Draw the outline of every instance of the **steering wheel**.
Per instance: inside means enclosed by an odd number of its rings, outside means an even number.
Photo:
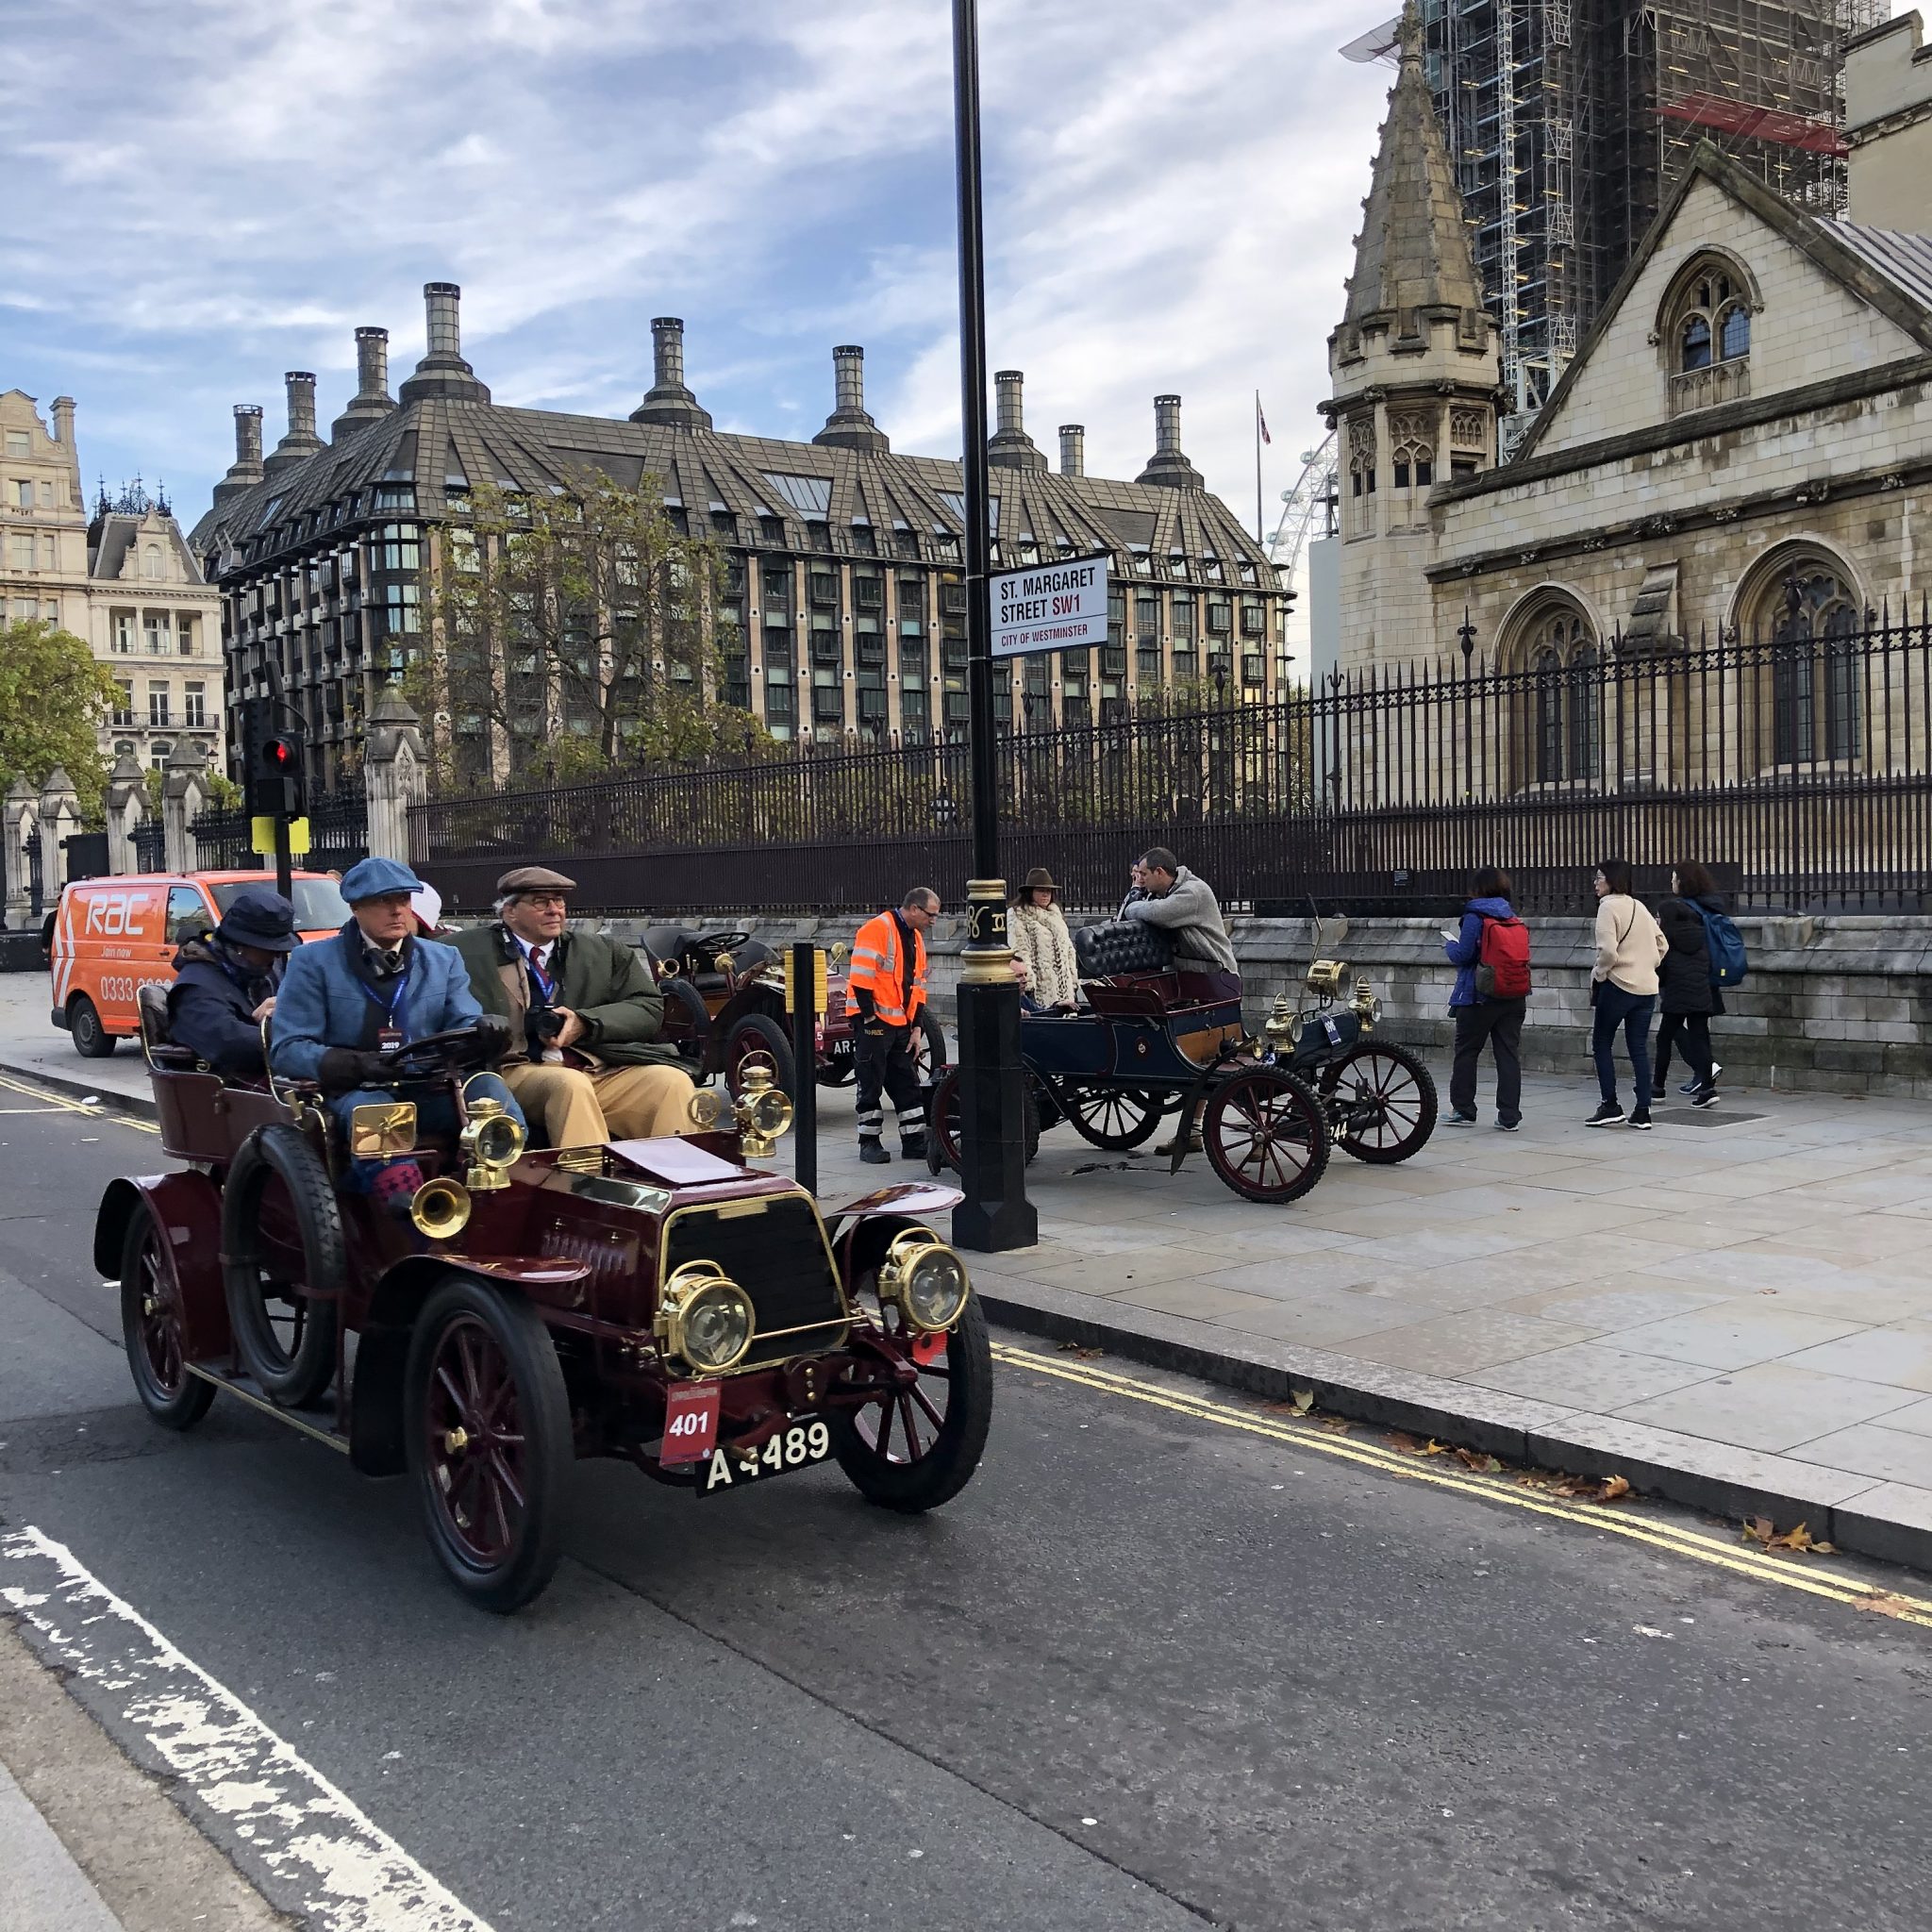
[[[726,932],[708,933],[698,936],[697,943],[714,955],[720,951],[729,951],[749,941],[753,936],[748,931],[735,930]]]
[[[428,1078],[488,1064],[499,1050],[498,1036],[487,1034],[473,1024],[428,1035],[381,1054],[387,1078],[398,1080]]]

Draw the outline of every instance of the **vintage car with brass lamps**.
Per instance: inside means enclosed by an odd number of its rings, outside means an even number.
[[[565,1491],[577,1457],[623,1457],[658,1482],[707,1500],[830,1461],[874,1504],[914,1513],[949,1502],[974,1475],[987,1438],[992,1391],[987,1326],[961,1259],[924,1221],[958,1203],[958,1191],[923,1180],[876,1191],[827,1212],[791,1178],[760,1167],[791,1123],[791,1102],[753,1064],[736,1096],[701,1090],[688,1135],[553,1150],[528,1149],[517,1120],[466,1086],[488,1046],[469,1029],[425,1038],[383,1055],[389,1097],[332,1123],[313,1087],[225,1081],[168,1039],[164,1003],[142,1001],[142,1029],[164,1149],[182,1169],[112,1181],[96,1216],[95,1262],[121,1289],[125,1342],[138,1394],[158,1423],[186,1430],[225,1392],[344,1455],[359,1472],[411,1481],[432,1549],[458,1589],[483,1608],[512,1611],[544,1589],[560,1557]],[[451,1101],[456,1133],[426,1134],[419,1103],[433,1095]],[[401,1188],[370,1190],[370,1172],[403,1163]]]
[[[1365,979],[1347,996],[1349,967],[1335,959],[1313,959],[1303,983],[1313,1003],[1299,1007],[1284,992],[1258,1035],[1246,1031],[1240,999],[1221,976],[1174,954],[1164,933],[1141,923],[1115,922],[1074,929],[1082,998],[1074,1011],[1023,1013],[1020,1044],[1032,1103],[1026,1124],[1029,1160],[1041,1133],[1062,1123],[1103,1150],[1128,1151],[1148,1141],[1168,1114],[1198,1122],[1201,1145],[1216,1176],[1242,1197],[1279,1206],[1299,1198],[1319,1183],[1333,1145],[1365,1162],[1406,1160],[1428,1141],[1437,1119],[1438,1094],[1426,1065],[1407,1048],[1373,1036],[1381,1007]],[[931,1171],[958,1165],[958,1074],[945,1074],[932,1091],[927,1149]],[[1177,1133],[1170,1171],[1178,1171],[1190,1150],[1191,1136]]]

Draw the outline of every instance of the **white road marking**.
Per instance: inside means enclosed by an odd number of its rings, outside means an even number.
[[[40,1635],[44,1648],[83,1681],[116,1700],[122,1717],[213,1821],[243,1840],[244,1853],[291,1888],[315,1932],[491,1932],[487,1923],[473,1913],[257,1715],[87,1570],[66,1547],[29,1526],[0,1537],[0,1604],[19,1613]]]

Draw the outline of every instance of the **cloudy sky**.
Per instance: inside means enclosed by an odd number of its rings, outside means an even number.
[[[262,403],[270,441],[281,432],[283,371],[317,370],[324,428],[352,389],[354,326],[388,325],[395,381],[422,353],[422,282],[461,282],[465,351],[499,401],[623,415],[649,385],[651,316],[686,317],[689,379],[722,428],[809,437],[830,408],[832,344],[866,344],[869,406],[900,450],[958,452],[949,8],[940,0],[0,0],[0,386],[77,397],[84,475],[163,477],[184,515],[197,514],[231,453],[233,403]],[[1059,422],[1086,423],[1090,470],[1132,476],[1152,450],[1152,395],[1182,392],[1184,446],[1215,489],[1253,518],[1252,391],[1261,390],[1270,420],[1269,496],[1291,483],[1325,389],[1324,340],[1337,314],[1390,70],[1346,64],[1335,49],[1393,10],[1384,0],[982,0],[991,359],[1026,372],[1028,428],[1049,453]]]

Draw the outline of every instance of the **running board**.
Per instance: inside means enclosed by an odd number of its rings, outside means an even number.
[[[188,1373],[208,1383],[219,1391],[234,1396],[246,1405],[344,1456],[349,1455],[349,1442],[345,1435],[317,1425],[280,1407],[250,1386],[201,1364],[191,1362],[185,1365]]]

